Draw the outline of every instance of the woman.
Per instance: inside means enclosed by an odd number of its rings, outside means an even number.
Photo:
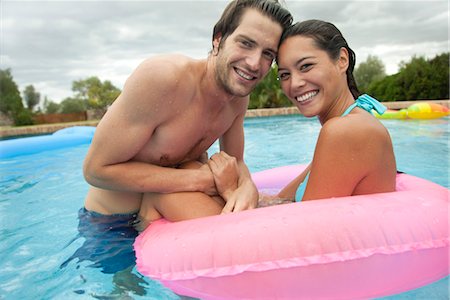
[[[302,173],[279,192],[278,197],[302,201],[326,198],[386,192],[395,191],[396,166],[391,139],[387,130],[370,112],[373,108],[381,114],[386,108],[368,95],[361,96],[356,86],[352,72],[355,64],[355,55],[340,32],[333,24],[318,20],[308,20],[291,26],[282,36],[278,54],[278,74],[283,91],[305,117],[317,117],[322,125],[312,162]]]

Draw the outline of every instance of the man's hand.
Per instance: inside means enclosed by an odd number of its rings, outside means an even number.
[[[222,213],[226,213],[235,212],[256,208],[258,201],[258,194],[257,190],[255,186],[251,180],[243,182],[233,193],[229,198],[225,206],[222,211]]]
[[[194,167],[186,167],[186,165],[184,165],[180,168],[186,168],[188,169],[193,168],[197,168],[201,172],[200,179],[202,183],[201,187],[202,188],[197,191],[205,192],[204,193],[210,196],[215,196],[219,195],[219,193],[216,187],[215,180],[212,172],[209,166],[205,163],[199,167],[198,166]],[[194,162],[198,164],[200,162]]]
[[[224,199],[227,202],[237,188],[238,186],[238,166],[236,158],[232,157],[225,153],[226,152],[220,151],[222,152],[214,154],[208,162],[208,165],[212,172],[214,179],[215,184],[218,192]]]
[[[235,158],[222,151],[223,152],[213,155],[208,163],[214,176],[214,178],[218,192],[223,197],[226,203],[222,213],[236,212],[257,207],[258,197],[258,192],[250,177],[246,168],[245,167],[245,172],[241,170],[237,161]],[[243,176],[244,173],[248,175],[249,176]]]

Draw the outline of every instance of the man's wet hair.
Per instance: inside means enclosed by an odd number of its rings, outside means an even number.
[[[228,36],[232,34],[241,22],[242,16],[247,9],[254,9],[276,22],[285,30],[292,24],[293,18],[291,14],[279,1],[273,0],[234,0],[228,4],[219,20],[214,27],[213,31],[212,40],[221,37],[220,45],[226,40]]]

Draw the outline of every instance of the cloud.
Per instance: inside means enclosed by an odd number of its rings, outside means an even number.
[[[101,80],[110,80],[121,89],[127,77],[142,60],[154,54],[171,52],[182,53],[195,58],[205,58],[211,47],[212,28],[220,16],[228,1],[7,1],[2,1],[0,64],[2,69],[11,68],[14,79],[22,91],[28,84],[33,84],[38,91],[56,101],[72,95],[71,86],[73,81],[97,75]],[[385,64],[388,72],[396,72],[399,61],[407,61],[414,55],[432,56],[448,51],[448,1],[287,1],[287,6],[297,20],[316,18],[333,22],[338,26],[356,53],[358,62],[364,61],[369,54],[378,56]]]
[[[314,18],[326,20],[335,24],[345,36],[350,46],[356,53],[358,62],[365,61],[368,55],[376,55],[385,63],[387,72],[391,74],[398,71],[398,64],[402,61],[409,61],[413,55],[431,57],[444,52],[448,52],[448,1],[344,1],[296,2],[288,3],[289,8],[298,21]]]

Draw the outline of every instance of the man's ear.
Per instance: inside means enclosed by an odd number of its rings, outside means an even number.
[[[220,44],[222,37],[222,36],[220,33],[216,35],[213,40],[212,45],[213,43],[213,48],[212,53],[215,55],[217,55],[219,51]]]
[[[340,70],[345,74],[349,66],[349,55],[348,50],[344,47],[343,46],[340,50],[340,52],[338,62],[338,66]]]

